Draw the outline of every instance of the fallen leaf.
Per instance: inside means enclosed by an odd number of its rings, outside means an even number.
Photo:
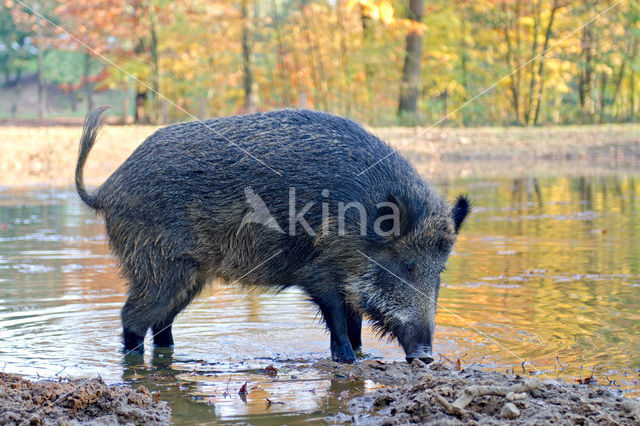
[[[267,374],[272,376],[276,376],[278,374],[278,370],[272,365],[270,365],[265,368],[266,375]]]
[[[247,393],[247,382],[245,382],[240,389],[238,393],[241,395],[246,395]]]
[[[274,401],[270,400],[269,398],[265,398],[268,406],[272,405],[273,404],[279,404],[284,405],[284,402]]]

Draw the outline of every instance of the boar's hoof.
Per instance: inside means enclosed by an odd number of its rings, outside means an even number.
[[[174,345],[172,334],[171,326],[167,326],[160,329],[153,328],[153,336],[154,346],[159,347],[173,347]]]
[[[354,352],[350,344],[348,345],[344,345],[337,348],[332,348],[332,360],[335,362],[352,364],[356,361],[356,357]]]
[[[137,353],[141,354],[144,353],[144,337],[139,336],[131,331],[125,330],[124,329],[123,336],[124,350],[125,354],[132,353]]]

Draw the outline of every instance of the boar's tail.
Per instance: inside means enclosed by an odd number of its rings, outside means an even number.
[[[88,155],[94,144],[98,133],[105,121],[106,117],[103,113],[111,107],[101,106],[90,113],[85,119],[83,127],[82,134],[80,141],[78,157],[75,174],[75,182],[76,190],[83,202],[93,209],[98,209],[98,204],[96,198],[87,193],[84,183],[83,173],[83,169],[87,159]]]

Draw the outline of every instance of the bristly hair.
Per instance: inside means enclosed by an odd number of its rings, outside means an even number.
[[[375,334],[377,338],[381,339],[385,339],[390,342],[396,339],[397,333],[394,326],[387,321],[385,321],[385,316],[378,312],[370,308],[366,313],[371,322],[371,327]]]

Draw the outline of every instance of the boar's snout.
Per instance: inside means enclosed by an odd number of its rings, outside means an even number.
[[[406,359],[408,363],[412,363],[414,359],[419,359],[426,364],[428,364],[434,361],[430,346],[421,345],[406,355]]]

